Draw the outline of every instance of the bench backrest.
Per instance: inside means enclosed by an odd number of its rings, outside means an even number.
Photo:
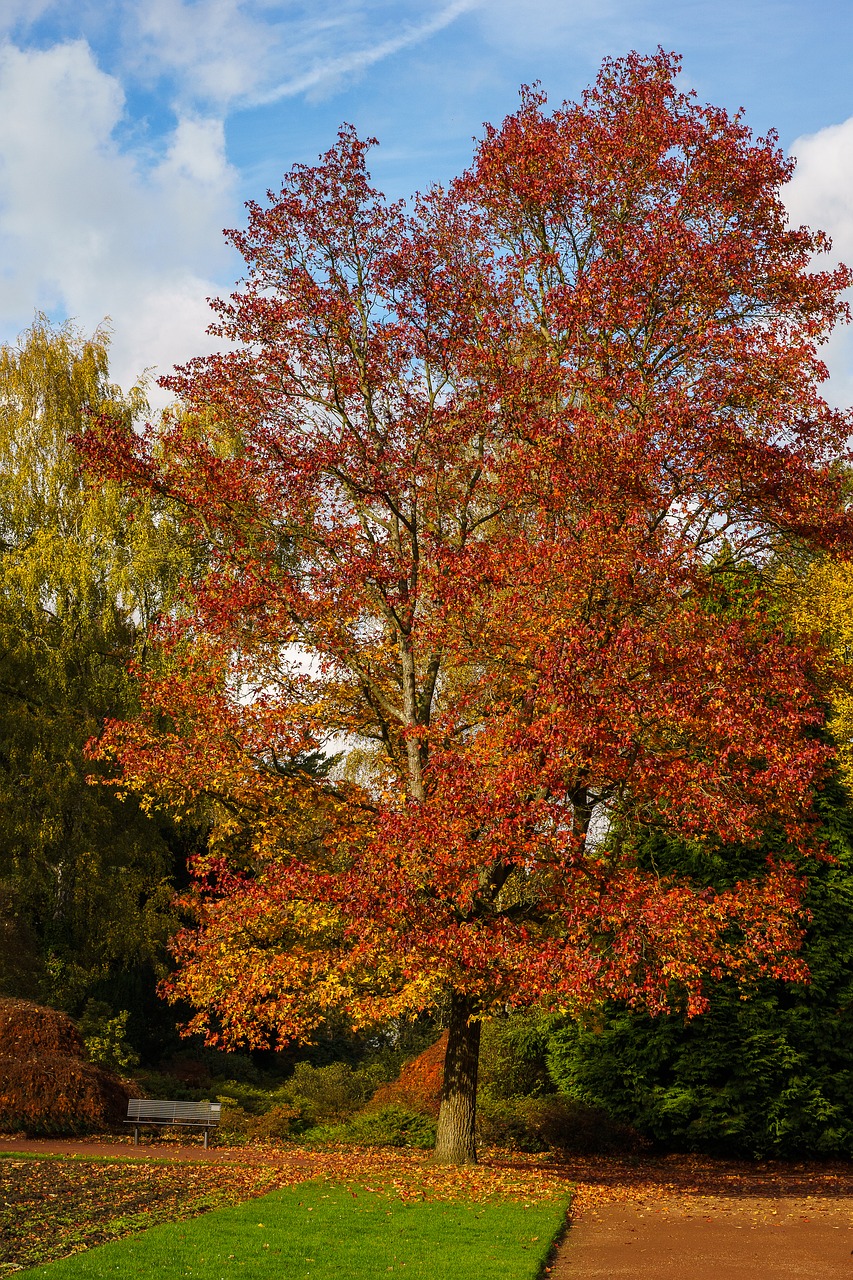
[[[144,1099],[129,1099],[128,1104],[127,1120],[175,1123],[219,1124],[221,1115],[221,1104],[217,1102],[201,1101],[175,1101]]]

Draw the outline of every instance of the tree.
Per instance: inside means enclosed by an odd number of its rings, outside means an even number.
[[[853,951],[849,926],[853,897],[851,870],[851,812],[839,785],[833,780],[817,802],[832,859],[811,867],[804,902],[811,914],[802,951],[809,970],[809,983],[787,984],[767,977],[758,982],[745,1000],[736,983],[723,977],[711,985],[709,1010],[700,1018],[688,1019],[678,1009],[654,1019],[640,1011],[614,1005],[553,1032],[547,1052],[551,1076],[562,1091],[578,1101],[604,1108],[616,1119],[670,1147],[738,1157],[781,1158],[849,1158],[853,1145],[853,1053]],[[706,884],[745,871],[744,863],[756,863],[763,851],[689,847],[653,834],[640,855],[651,865],[679,870]]]
[[[192,1025],[225,1042],[308,1036],[327,1010],[346,1003],[358,1021],[444,1005],[450,1028],[436,1158],[474,1159],[474,1103],[480,1018],[539,999],[572,1009],[618,996],[658,1011],[678,993],[699,1011],[705,973],[798,975],[798,881],[783,860],[718,892],[646,870],[635,857],[633,831],[651,815],[672,834],[755,844],[770,825],[798,848],[812,841],[811,794],[826,765],[805,645],[786,638],[760,607],[735,617],[716,607],[715,556],[760,563],[782,541],[841,546],[851,536],[834,463],[850,423],[821,400],[818,347],[841,316],[848,272],[811,270],[825,237],[788,226],[779,192],[791,171],[772,138],[754,141],[743,122],[676,90],[677,58],[663,54],[607,62],[582,101],[549,113],[541,94],[525,92],[519,112],[487,132],[466,175],[404,206],[386,203],[368,182],[365,143],[348,128],[316,167],[295,166],[266,208],[251,203],[247,230],[228,233],[248,264],[243,286],[215,307],[228,352],[194,361],[166,380],[183,409],[146,440],[106,421],[82,443],[99,472],[172,497],[214,552],[209,574],[186,602],[186,619],[163,637],[163,673],[143,683],[141,720],[108,725],[97,752],[117,762],[119,785],[169,807],[209,795],[221,818],[211,855],[197,864],[196,926],[182,934],[174,992],[199,1008]],[[321,781],[299,766],[309,753],[344,743],[350,769]]]
[[[0,983],[5,992],[35,996],[75,1011],[118,972],[149,966],[149,982],[163,965],[166,939],[176,923],[171,906],[173,857],[167,824],[145,818],[134,798],[122,805],[110,790],[89,788],[83,746],[108,717],[131,715],[136,708],[135,683],[126,670],[129,658],[142,656],[145,632],[187,562],[165,512],[149,499],[129,496],[115,483],[94,486],[86,481],[69,437],[82,429],[87,413],[107,413],[130,428],[147,408],[141,386],[124,395],[109,380],[107,335],[102,330],[87,338],[69,324],[54,329],[40,316],[15,346],[0,348],[0,922]]]

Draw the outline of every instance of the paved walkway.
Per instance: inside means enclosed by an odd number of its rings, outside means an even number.
[[[646,1203],[615,1201],[584,1213],[572,1224],[550,1274],[550,1280],[784,1280],[795,1277],[799,1280],[853,1280],[853,1198],[832,1196],[779,1197],[681,1195]]]

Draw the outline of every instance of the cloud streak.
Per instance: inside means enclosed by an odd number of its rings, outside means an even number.
[[[427,21],[405,27],[401,32],[372,45],[325,60],[301,75],[290,78],[272,89],[249,97],[248,105],[263,106],[325,86],[331,86],[347,75],[356,74],[404,49],[425,41],[448,26],[465,13],[479,7],[479,0],[453,0]]]

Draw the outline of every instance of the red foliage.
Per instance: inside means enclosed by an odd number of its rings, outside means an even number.
[[[76,1133],[91,1130],[103,1130],[120,1123],[127,1114],[127,1100],[136,1093],[133,1086],[84,1060],[85,1050],[77,1029],[66,1014],[22,1000],[2,999],[0,1003],[0,1130],[44,1134]]]
[[[397,1080],[378,1087],[371,1100],[371,1106],[378,1107],[394,1104],[400,1104],[413,1111],[437,1117],[440,1109],[444,1065],[449,1035],[445,1030],[436,1042],[403,1066]]]
[[[85,1057],[85,1049],[81,1036],[71,1019],[62,1012],[21,999],[5,997],[0,999],[0,1053],[8,1056],[31,1057],[40,1054],[58,1054],[81,1059]]]
[[[209,857],[197,861],[196,926],[181,935],[173,993],[200,1009],[193,1025],[229,1042],[305,1036],[334,1008],[363,1021],[432,1006],[450,990],[469,1011],[545,999],[569,1007],[614,995],[660,1009],[678,990],[699,1010],[705,973],[797,975],[799,881],[785,862],[717,892],[658,877],[636,863],[633,834],[640,824],[701,840],[754,843],[771,827],[802,853],[813,847],[812,793],[827,768],[808,650],[776,629],[766,609],[762,570],[786,541],[821,547],[851,545],[837,464],[852,423],[822,400],[819,347],[844,311],[849,272],[813,269],[826,238],[788,225],[780,191],[792,171],[772,138],[754,140],[742,121],[677,90],[675,57],[609,61],[582,101],[549,113],[536,93],[483,141],[463,178],[403,209],[370,187],[363,143],[347,128],[317,167],[296,166],[266,208],[250,204],[247,230],[228,233],[248,264],[245,285],[215,306],[229,352],[193,361],[166,382],[184,407],[146,440],[103,422],[82,443],[93,467],[172,496],[208,556],[209,571],[190,585],[181,619],[164,627],[158,667],[142,679],[143,716],[135,724],[108,724],[96,752],[117,762],[118,784],[171,807],[205,801],[217,822]],[[362,749],[346,777],[321,778],[306,767],[306,753],[344,741]],[[752,607],[730,608],[726,583],[750,571]]]

